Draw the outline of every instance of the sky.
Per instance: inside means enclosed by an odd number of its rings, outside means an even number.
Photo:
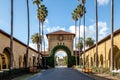
[[[48,11],[48,15],[44,24],[44,30],[45,34],[59,30],[63,30],[74,33],[75,28],[74,23],[74,22],[72,19],[72,15],[71,15],[73,11],[77,6],[80,3],[76,0],[43,0],[42,4],[43,3],[46,6]],[[14,0],[14,29],[13,36],[22,42],[26,44],[27,44],[27,15],[26,0]],[[111,16],[110,9],[110,1],[112,0],[98,0],[98,24],[99,30],[98,39],[100,40],[104,38],[105,36],[109,35],[111,30],[110,29],[111,26],[110,21]],[[86,11],[86,15],[85,13],[86,19],[86,27],[85,25],[86,32],[86,39],[87,37],[91,37],[95,40],[96,33],[95,28],[95,0],[86,0],[86,5],[85,3]],[[0,0],[0,28],[9,34],[10,34],[10,0]],[[33,4],[32,0],[29,0],[30,12],[30,36],[38,32],[38,27],[37,10],[37,6],[34,4]],[[120,4],[119,6],[120,0],[113,0],[115,1],[114,5],[114,31],[120,28],[120,21],[119,23],[120,15]],[[83,36],[83,17],[81,20],[81,27],[80,25],[81,33],[82,38]],[[36,48],[36,44],[35,46],[30,39],[30,46]],[[48,46],[47,38],[45,38],[46,44],[46,48],[47,50]],[[77,36],[76,36],[78,39],[78,32],[77,30]],[[78,29],[78,26],[77,27]]]
[[[58,58],[62,59],[64,59],[62,58],[67,56],[66,52],[62,51],[57,51],[59,52],[56,52],[55,56],[60,57]]]

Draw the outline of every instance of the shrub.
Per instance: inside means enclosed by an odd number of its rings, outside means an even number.
[[[21,75],[29,73],[29,68],[21,68],[17,69],[13,69],[9,71],[4,71],[1,73],[0,74],[0,78],[2,78],[2,80],[5,80],[10,79],[10,80],[14,78],[14,77],[21,76]],[[6,76],[7,76],[7,77],[6,78]]]

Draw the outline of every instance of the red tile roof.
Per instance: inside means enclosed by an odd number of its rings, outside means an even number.
[[[49,51],[42,51],[42,56],[46,57],[50,55],[48,52]]]
[[[48,36],[49,35],[74,35],[75,37],[75,34],[70,32],[62,31],[64,30],[61,30],[53,32],[46,34],[47,38]]]

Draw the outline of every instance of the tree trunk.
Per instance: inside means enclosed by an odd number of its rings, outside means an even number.
[[[98,56],[97,58],[98,54],[98,9],[97,0],[95,0],[95,5],[96,9],[95,7],[96,11],[95,9],[96,13],[96,47],[95,60],[95,65],[97,68],[98,64]]]
[[[42,51],[43,39],[44,39],[44,35],[43,35],[43,22],[41,22],[41,27],[42,27],[42,39],[41,39],[42,41],[41,41],[41,53],[43,53],[43,51]],[[43,57],[41,62],[43,67]],[[42,54],[41,54],[42,55]]]
[[[76,63],[76,67],[77,65],[77,58],[76,47],[76,36],[75,38],[75,51]],[[77,36],[76,32],[77,22],[76,20],[75,22],[75,35]]]
[[[11,30],[10,43],[10,65],[9,69],[11,70],[13,67],[13,13],[14,15],[13,10],[13,4],[14,6],[13,2],[15,1],[11,0]]]
[[[40,24],[40,20],[39,23],[39,36],[38,34],[39,38],[38,49],[38,66],[42,65],[40,63],[40,59],[41,55],[40,57],[41,50],[40,49],[41,37],[41,31]]]
[[[78,41],[80,41],[80,29],[81,19],[79,17],[79,40]],[[79,66],[80,64],[80,46],[78,50],[79,50]],[[78,42],[78,43],[79,43],[80,42]]]
[[[28,67],[28,60],[29,48],[29,43],[30,31],[30,23],[29,19],[30,21],[29,16],[29,4],[28,0],[26,0],[27,6],[27,15],[28,27],[28,37],[26,50],[26,60],[25,67]]]
[[[113,59],[114,61],[113,54],[114,50],[113,49],[114,41],[113,37],[114,37],[113,33],[114,29],[114,0],[111,0],[111,58],[109,59],[111,59],[110,63],[111,61],[110,66],[111,64],[110,68],[111,72],[114,68],[114,62]]]
[[[83,27],[84,31],[84,56],[83,67],[85,67],[85,61],[86,63],[85,56],[85,12],[84,14],[84,19],[83,17],[84,22],[83,20],[84,24],[84,29]],[[84,5],[84,7],[85,7],[85,6]]]

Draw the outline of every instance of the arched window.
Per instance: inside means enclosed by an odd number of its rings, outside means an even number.
[[[5,58],[6,57],[2,56],[2,68],[5,69],[6,69],[6,63]]]

